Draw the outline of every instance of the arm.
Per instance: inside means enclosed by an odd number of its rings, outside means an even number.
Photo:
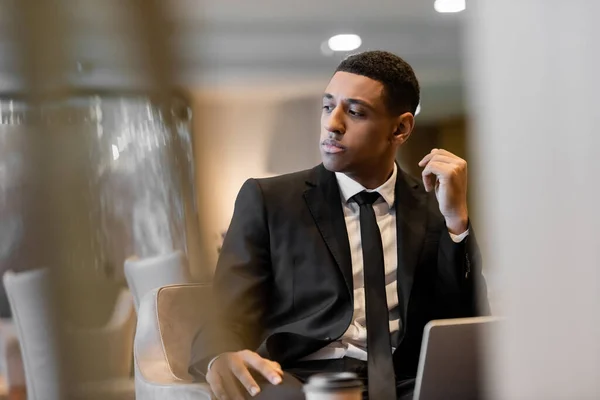
[[[259,183],[251,179],[244,183],[237,198],[233,217],[222,247],[215,275],[213,287],[215,315],[211,323],[199,332],[194,340],[191,359],[190,374],[197,378],[205,378],[217,399],[243,398],[239,383],[253,396],[260,392],[260,388],[249,369],[254,369],[273,384],[281,383],[283,373],[279,364],[261,357],[253,351],[258,347],[263,330],[264,316],[268,306],[269,286],[272,268],[270,260],[270,241],[266,210],[262,192]]]
[[[485,280],[482,274],[482,262],[480,252],[472,226],[468,224],[469,235],[457,244],[452,240],[448,230],[442,229],[438,254],[438,281],[436,282],[437,308],[442,314],[444,318],[456,318],[489,315],[489,306],[487,300],[487,290]]]
[[[467,202],[467,162],[446,150],[434,149],[418,163],[424,168],[422,175],[425,188],[428,192],[434,191],[438,202],[437,206],[443,217],[444,226],[438,228],[441,234],[438,255],[438,279],[436,283],[436,314],[438,310],[442,318],[467,317],[490,314],[486,299],[480,303],[479,299],[487,295],[487,289],[482,275],[481,258],[475,235],[469,222]],[[452,240],[451,234],[458,235],[468,230],[469,234],[459,244]]]
[[[215,274],[213,286],[215,301],[215,316],[212,322],[199,332],[194,340],[190,372],[197,376],[206,374],[208,363],[218,354],[246,349],[254,350],[259,344],[268,293],[268,282],[271,274],[269,236],[265,206],[261,190],[257,181],[252,179],[245,182],[240,191],[236,200],[234,214],[223,244]]]

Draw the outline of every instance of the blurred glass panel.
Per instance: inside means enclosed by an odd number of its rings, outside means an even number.
[[[190,111],[183,100],[178,99],[176,104],[158,105],[147,97],[91,96],[70,99],[42,106],[42,119],[55,138],[52,142],[54,158],[52,165],[57,184],[56,191],[70,194],[62,197],[60,208],[65,211],[62,227],[72,250],[65,262],[75,269],[82,260],[107,274],[122,277],[122,268],[125,258],[134,255],[145,257],[161,254],[177,249],[186,250],[185,231],[184,192],[191,196],[193,183],[191,167]],[[175,122],[176,130],[172,133],[166,124],[165,113]],[[180,170],[188,177],[184,189]],[[88,235],[80,236],[83,229]]]
[[[35,230],[25,229],[27,225],[34,224],[36,211],[31,202],[34,191],[34,186],[32,180],[33,168],[31,148],[27,142],[28,136],[26,123],[29,111],[22,102],[5,99],[0,99],[0,271],[3,273],[9,269],[18,270],[32,266],[40,262],[37,257],[39,253],[35,251]],[[2,284],[0,300],[0,317],[8,317],[10,312],[3,285]]]
[[[55,264],[40,252],[40,244],[54,241],[53,246],[64,245],[54,261],[63,267],[74,270],[90,267],[102,275],[122,281],[124,260],[130,256],[148,257],[178,249],[186,252],[186,225],[197,224],[193,194],[193,163],[191,137],[191,110],[183,98],[175,98],[168,104],[161,105],[146,96],[80,96],[44,104],[39,107],[27,107],[24,101],[0,100],[0,270],[22,270]],[[35,135],[31,125],[35,119],[46,136],[43,146],[33,144]],[[169,129],[165,118],[166,114],[175,127],[173,132]],[[37,150],[44,153],[43,159],[36,159]],[[42,231],[54,235],[51,241]],[[55,227],[49,229],[42,221]]]

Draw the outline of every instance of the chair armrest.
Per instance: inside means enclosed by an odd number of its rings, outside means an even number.
[[[136,371],[135,386],[136,400],[211,400],[215,398],[212,393],[208,384],[178,381],[158,383],[146,381]]]
[[[158,318],[157,296],[161,289],[157,288],[147,293],[140,302],[138,313],[138,319],[134,347],[136,399],[141,400],[189,400],[214,399],[207,384],[193,382],[189,379],[183,379],[176,376],[170,367],[162,340]]]
[[[136,379],[139,377],[146,381],[153,382],[160,384],[170,384],[178,381],[178,379],[172,372],[169,366],[160,335],[160,331],[158,319],[157,300],[157,296],[159,289],[153,289],[142,297],[138,311],[138,316],[136,332],[134,342],[134,352]]]

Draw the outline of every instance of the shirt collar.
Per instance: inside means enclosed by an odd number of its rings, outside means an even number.
[[[395,199],[395,187],[397,176],[397,166],[395,162],[393,172],[387,181],[377,188],[372,190],[367,189],[359,183],[354,180],[343,173],[337,172],[335,174],[343,201],[347,203],[349,199],[361,191],[374,192],[378,192],[391,209],[393,206]]]

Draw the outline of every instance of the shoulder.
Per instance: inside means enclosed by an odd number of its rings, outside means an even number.
[[[253,182],[266,195],[271,195],[279,193],[302,192],[306,189],[307,182],[311,181],[316,173],[319,166],[313,168],[288,174],[281,175],[267,178],[251,179],[246,182]]]
[[[252,178],[247,180],[242,187],[238,195],[238,202],[250,202],[259,203],[270,213],[279,210],[287,210],[299,207],[300,202],[304,202],[304,194],[319,173],[319,169],[323,166],[318,166],[311,169],[296,172],[267,178]]]

